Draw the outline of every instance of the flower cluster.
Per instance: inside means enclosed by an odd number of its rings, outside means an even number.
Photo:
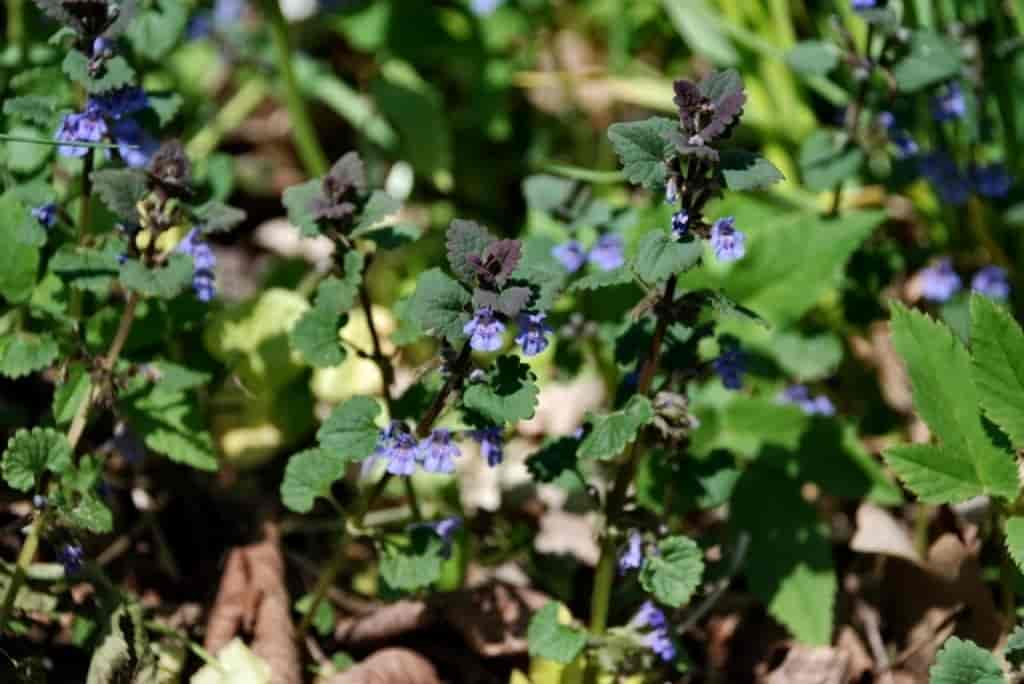
[[[552,248],[552,256],[560,262],[565,269],[571,273],[575,273],[588,261],[598,269],[604,271],[610,271],[620,267],[625,263],[624,250],[624,242],[621,236],[613,234],[607,234],[600,237],[588,253],[579,241],[571,240]]]
[[[735,219],[731,215],[715,221],[711,229],[710,242],[717,258],[724,262],[734,261],[742,258],[745,254],[745,241],[746,237],[744,233],[735,228]]]
[[[31,209],[31,215],[43,226],[47,228],[51,228],[55,225],[59,211],[58,206],[54,203],[50,202],[35,207]]]
[[[648,629],[643,640],[646,646],[665,662],[674,661],[677,655],[677,648],[671,636],[667,618],[662,610],[657,607],[650,601],[645,601],[632,620],[632,624],[639,629]]]
[[[919,275],[921,295],[924,299],[935,302],[946,302],[962,289],[962,280],[955,270],[950,257],[943,257],[930,266],[922,270]],[[996,266],[986,266],[978,271],[971,280],[971,289],[975,292],[994,299],[1005,300],[1009,298],[1010,290],[1007,271],[1003,268]]]
[[[78,574],[82,569],[84,558],[84,550],[80,545],[74,544],[65,544],[60,549],[58,553],[58,560],[63,566],[66,577]]]
[[[136,168],[145,166],[157,148],[157,143],[132,116],[149,106],[148,97],[139,87],[127,86],[104,94],[89,97],[83,112],[66,114],[55,133],[55,140],[64,143],[98,143],[109,139],[118,146],[118,152],[122,160],[128,165]],[[60,145],[57,151],[62,155],[72,157],[84,157],[89,148],[73,145]]]
[[[193,228],[178,245],[177,251],[191,256],[193,260],[193,289],[198,299],[204,302],[210,302],[215,295],[214,269],[216,265],[216,256],[209,244],[201,239],[198,228]]]
[[[435,521],[429,522],[417,523],[412,526],[413,529],[419,527],[428,529],[440,538],[442,543],[441,556],[446,559],[450,558],[454,536],[457,531],[462,528],[463,523],[461,518],[456,516],[452,516]]]
[[[949,82],[940,93],[933,98],[932,107],[933,118],[937,121],[942,122],[960,119],[966,115],[966,104],[963,92],[959,84],[955,82]]]
[[[629,534],[625,550],[619,555],[618,565],[620,574],[624,574],[632,570],[640,569],[644,559],[643,548],[643,539],[640,533],[635,530],[631,530]]]
[[[477,309],[472,317],[463,328],[464,333],[470,336],[470,346],[475,350],[481,352],[495,352],[501,348],[506,327],[498,313],[488,306],[484,306]],[[542,312],[521,312],[517,318],[519,331],[515,338],[516,343],[520,345],[524,355],[528,357],[538,355],[550,345],[547,335],[553,331],[545,322],[546,314]]]
[[[826,395],[811,396],[808,387],[797,384],[788,387],[779,394],[778,402],[797,405],[808,415],[835,416],[835,408],[830,399]]]
[[[973,191],[980,196],[991,199],[999,199],[1007,196],[1012,186],[1013,180],[1004,164],[998,163],[971,166],[965,175],[950,156],[941,152],[935,152],[920,159],[920,172],[931,184],[942,201],[954,206],[964,205]]]
[[[387,462],[386,471],[393,475],[412,476],[419,465],[425,472],[447,474],[455,471],[455,459],[462,454],[453,440],[452,432],[444,428],[436,428],[425,439],[418,441],[402,421],[392,421],[380,434],[372,462],[382,459]],[[500,463],[500,456],[496,463],[490,464]]]

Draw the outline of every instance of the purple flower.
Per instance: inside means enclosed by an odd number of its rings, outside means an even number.
[[[739,390],[742,386],[742,375],[746,369],[746,362],[745,355],[736,343],[724,343],[719,355],[712,363],[714,371],[719,375],[724,386],[731,390]]]
[[[872,9],[878,7],[878,0],[852,0],[851,3],[852,8],[857,11]]]
[[[417,440],[399,421],[393,421],[388,427],[381,432],[375,454],[375,458],[384,458],[388,460],[386,471],[392,475],[409,476],[415,472],[418,449]]]
[[[97,58],[103,56],[109,57],[113,55],[114,51],[114,42],[108,38],[102,37],[98,37],[94,39],[92,46],[92,57]]]
[[[928,300],[936,302],[945,302],[960,290],[962,285],[961,280],[954,270],[950,258],[945,257],[940,259],[932,265],[921,271],[920,276],[922,297]]]
[[[581,244],[574,239],[553,248],[551,253],[554,258],[561,263],[564,268],[571,273],[578,271],[586,261],[586,253]]]
[[[40,510],[44,509],[48,504],[48,498],[42,495],[37,494],[32,497],[32,504],[35,508]]]
[[[146,108],[149,104],[147,95],[141,88],[134,86],[125,86],[90,98],[90,102],[96,107],[102,116],[114,119],[119,119],[136,113]]]
[[[666,629],[658,629],[647,634],[644,639],[645,645],[666,663],[675,660],[677,653],[675,645]]]
[[[933,98],[932,105],[933,118],[937,121],[949,121],[962,118],[966,112],[966,105],[963,93],[959,83],[951,82],[945,86],[944,90]]]
[[[667,626],[667,619],[663,611],[655,605],[652,601],[648,600],[643,603],[631,622],[638,627],[649,627],[653,629],[665,629]]]
[[[435,473],[450,473],[454,471],[455,467],[454,459],[461,455],[458,446],[453,443],[450,431],[443,428],[435,428],[427,438],[421,441],[418,447],[418,459],[421,463],[425,471]]]
[[[877,118],[877,123],[886,129],[892,129],[895,124],[895,117],[893,113],[888,111],[883,111],[878,113]]]
[[[470,4],[472,12],[478,16],[487,16],[495,12],[500,5],[503,4],[504,0],[471,0]]]
[[[190,39],[196,39],[204,37],[216,32],[224,32],[240,21],[244,12],[245,4],[243,0],[216,0],[213,10],[197,13],[188,26],[187,34]]]
[[[906,158],[914,156],[920,152],[919,147],[911,135],[906,130],[900,130],[892,133],[890,137],[897,150],[899,158]]]
[[[525,356],[530,357],[541,353],[548,347],[549,341],[546,336],[553,331],[545,322],[546,314],[542,312],[535,313],[523,312],[518,317],[519,332],[515,338],[516,343],[520,345]]]
[[[55,203],[49,202],[31,209],[31,215],[42,225],[47,228],[51,228],[55,223],[57,218],[58,208]]]
[[[943,202],[955,206],[960,206],[966,202],[970,193],[970,189],[967,179],[961,172],[952,158],[941,152],[936,152],[923,157],[920,161],[920,171],[929,181]]]
[[[505,325],[497,319],[491,307],[484,306],[476,310],[472,319],[466,323],[463,330],[465,334],[470,335],[470,345],[474,350],[482,352],[494,352],[501,348],[503,341],[503,334],[505,330]]]
[[[471,437],[480,443],[482,455],[490,467],[495,467],[503,461],[503,447],[502,440],[503,434],[501,429],[497,427],[490,427],[471,431]]]
[[[639,532],[632,530],[629,535],[626,547],[624,551],[618,559],[619,573],[624,574],[631,570],[640,568],[643,562],[643,539]]]
[[[685,236],[688,230],[689,215],[684,209],[673,214],[671,221],[671,234],[674,240],[679,241]]]
[[[971,182],[978,194],[984,197],[995,199],[1006,197],[1012,185],[1012,179],[1005,165],[998,163],[972,167],[969,172]]]
[[[462,519],[456,516],[452,516],[437,521],[422,523],[421,525],[433,531],[442,541],[442,548],[441,553],[442,557],[446,559],[450,557],[453,538],[454,534],[462,527]]]
[[[716,256],[719,260],[725,262],[738,260],[745,255],[745,234],[734,227],[735,219],[731,215],[717,220],[712,227],[710,241]]]
[[[1010,290],[1006,269],[996,266],[986,266],[977,272],[971,280],[971,289],[975,292],[994,299],[1005,300],[1009,298]]]
[[[113,140],[118,146],[118,152],[124,162],[130,167],[139,168],[146,166],[159,146],[157,140],[150,135],[133,119],[120,119],[112,122],[110,128]]]
[[[208,302],[212,300],[215,294],[214,269],[216,265],[216,255],[208,244],[200,238],[198,228],[193,228],[179,244],[175,250],[192,256],[194,269],[193,278],[193,289],[199,301]]]
[[[779,395],[778,400],[783,403],[796,404],[808,415],[834,416],[835,412],[834,406],[827,396],[823,395],[812,397],[807,387],[803,385],[790,385]]]
[[[64,567],[65,576],[76,575],[81,569],[83,564],[84,554],[83,548],[79,545],[75,544],[64,544],[58,552],[58,560]]]
[[[107,125],[97,107],[91,104],[81,113],[71,113],[64,116],[55,134],[55,141],[69,143],[96,143],[102,141],[108,131]],[[71,157],[84,157],[87,153],[89,148],[67,145],[62,145],[57,148],[60,155]]]
[[[591,250],[588,258],[589,262],[593,264],[603,271],[611,271],[623,265],[625,261],[624,254],[624,242],[620,236],[608,234],[601,237]]]

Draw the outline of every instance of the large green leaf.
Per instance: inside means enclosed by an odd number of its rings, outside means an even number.
[[[934,663],[929,672],[929,684],[1006,684],[1007,680],[995,655],[971,642],[955,637],[950,637],[939,652]]]
[[[922,29],[914,32],[910,40],[908,54],[894,65],[893,72],[898,88],[904,92],[913,92],[929,86],[958,76],[961,70],[962,52],[960,45],[956,41],[931,31]]]
[[[1019,489],[1017,466],[1011,454],[993,444],[982,420],[980,398],[971,374],[971,361],[966,349],[947,327],[922,314],[894,303],[892,309],[892,330],[894,346],[906,363],[912,385],[915,408],[941,442],[941,449],[903,447],[887,450],[886,459],[920,497],[924,491],[930,501],[956,502],[981,493],[1015,499]]]
[[[527,632],[528,648],[531,656],[543,658],[564,664],[569,664],[581,653],[587,642],[587,633],[569,626],[561,624],[559,617],[560,605],[552,600],[532,616]]]
[[[587,420],[593,423],[592,431],[583,439],[578,452],[581,458],[605,460],[612,459],[622,452],[637,437],[639,430],[655,416],[649,399],[636,394],[621,410],[603,415],[588,414]]]
[[[694,239],[683,242],[676,241],[670,235],[660,230],[654,230],[647,233],[640,242],[633,267],[636,273],[647,282],[654,283],[684,272],[692,268],[699,262],[704,251],[702,240]]]
[[[608,130],[608,136],[620,160],[627,178],[631,182],[655,191],[659,190],[664,186],[667,170],[665,159],[672,154],[672,145],[665,140],[665,135],[677,129],[676,121],[658,116],[643,121],[612,124]]]
[[[831,644],[837,583],[830,543],[815,510],[801,495],[800,482],[767,465],[756,464],[743,474],[733,494],[731,525],[735,533],[749,535],[749,545],[744,570],[751,592],[766,604],[769,612],[801,642],[816,645]]]
[[[459,283],[443,273],[440,269],[435,268],[422,273],[417,280],[417,287],[410,304],[409,315],[421,330],[429,331],[456,343],[465,337],[463,330],[470,317],[466,309],[472,297]]]
[[[640,572],[640,584],[661,603],[678,609],[688,603],[701,580],[704,568],[702,551],[694,541],[686,537],[674,536],[662,540],[658,546],[658,553],[646,557]]]
[[[280,489],[282,500],[287,509],[300,513],[308,513],[313,507],[316,498],[328,496],[332,485],[344,475],[348,459],[332,450],[320,449],[311,449],[293,455],[289,460]]]
[[[502,356],[497,359],[494,370],[486,381],[472,384],[464,393],[463,402],[465,407],[477,412],[497,424],[512,423],[532,418],[535,411],[539,390],[534,382],[535,378],[529,367],[514,356]]]
[[[417,526],[412,529],[407,540],[399,541],[387,540],[381,555],[379,567],[381,578],[389,588],[402,591],[413,591],[429,586],[440,579],[445,553],[443,540],[430,529],[424,526]]]
[[[1024,448],[1024,332],[1008,310],[991,299],[979,294],[971,297],[971,349],[973,356],[973,376],[985,413],[1009,435],[1015,446]]]
[[[172,253],[164,264],[148,267],[136,260],[130,260],[122,264],[120,274],[122,283],[128,288],[143,296],[167,299],[172,298],[183,292],[192,280],[193,262],[192,257],[183,253]]]
[[[0,197],[0,243],[4,244],[0,252],[0,296],[13,303],[19,303],[28,299],[35,285],[39,262],[39,251],[37,247],[26,243],[18,239],[20,226],[28,212],[23,204],[11,193],[6,193]]]
[[[317,433],[317,437],[323,449],[339,453],[347,461],[360,461],[369,456],[375,449],[379,435],[376,419],[381,410],[377,402],[366,396],[356,396],[334,409]]]
[[[19,430],[9,441],[0,464],[4,479],[9,486],[20,491],[28,491],[35,486],[39,477],[46,471],[59,473],[70,466],[72,461],[72,449],[65,435],[50,428],[35,428],[31,430]]]

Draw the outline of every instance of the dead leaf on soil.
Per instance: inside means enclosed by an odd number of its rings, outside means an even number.
[[[284,583],[284,564],[279,545],[279,535],[275,525],[267,524],[264,528],[264,538],[261,542],[233,549],[228,556],[218,593],[208,620],[205,647],[214,654],[238,635],[244,634],[252,637],[251,651],[271,665],[274,684],[302,684],[299,655],[296,646],[288,593]]]
[[[851,657],[835,648],[809,646],[798,644],[792,644],[781,665],[760,680],[766,684],[847,684]]]
[[[850,542],[850,549],[865,554],[877,554],[901,558],[918,565],[922,561],[914,546],[910,533],[903,524],[886,510],[873,504],[865,502],[859,506],[856,515],[856,531]]]
[[[434,666],[422,656],[411,650],[399,648],[392,648],[378,651],[359,664],[341,673],[319,680],[317,684],[441,684]]]

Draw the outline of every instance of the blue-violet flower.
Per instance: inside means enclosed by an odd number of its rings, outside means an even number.
[[[57,218],[58,208],[55,203],[50,202],[38,206],[31,209],[31,215],[43,226],[50,229],[55,223]]]
[[[82,546],[75,544],[64,544],[58,552],[58,561],[63,565],[65,574],[69,576],[77,574],[82,568],[84,557],[84,552]]]
[[[200,301],[207,302],[211,301],[215,294],[214,269],[216,265],[216,256],[209,244],[201,239],[198,228],[193,228],[178,245],[177,251],[190,255],[193,260],[193,290]]]
[[[745,234],[734,227],[735,217],[729,216],[716,220],[712,227],[710,239],[711,245],[718,259],[725,262],[738,260],[745,255]]]
[[[497,427],[488,427],[476,430],[470,432],[472,438],[479,442],[481,449],[481,454],[485,459],[490,467],[495,467],[503,461],[503,446],[502,442],[503,434],[501,429]]]
[[[578,271],[586,261],[586,253],[581,244],[575,240],[570,240],[568,242],[558,245],[552,249],[552,255],[565,269],[571,273]]]
[[[625,261],[624,252],[624,242],[620,235],[609,234],[599,238],[589,254],[588,261],[604,271],[611,271],[623,265]]]
[[[689,214],[684,210],[677,211],[679,212],[674,213],[671,219],[671,234],[674,240],[679,241],[687,234],[689,221]]]
[[[975,292],[994,299],[1005,300],[1009,298],[1010,288],[1006,269],[996,266],[986,266],[977,272],[971,280],[971,289]]]
[[[960,277],[955,272],[950,258],[946,257],[939,260],[932,265],[922,270],[920,274],[921,292],[922,297],[928,300],[936,302],[945,302],[960,290],[962,285]]]
[[[435,473],[452,473],[455,469],[454,459],[461,455],[458,447],[452,440],[452,436],[449,430],[444,428],[435,428],[430,435],[419,443],[418,449],[419,453],[419,459],[425,471]]]
[[[553,331],[545,322],[546,316],[544,312],[531,313],[527,312],[521,312],[518,318],[519,331],[515,339],[516,343],[520,345],[525,356],[530,357],[542,353],[549,345],[547,335]]]
[[[715,372],[719,375],[724,386],[728,389],[737,390],[742,387],[742,375],[746,369],[746,361],[744,352],[734,343],[728,343],[723,345],[719,355],[712,363]]]
[[[635,530],[631,530],[629,535],[625,550],[619,557],[618,562],[619,570],[620,574],[624,574],[631,570],[640,568],[643,562],[643,540],[641,534]]]
[[[474,350],[482,352],[494,352],[501,348],[503,341],[503,335],[505,331],[505,325],[496,317],[492,307],[485,306],[477,309],[472,319],[466,323],[463,330],[465,334],[470,335],[470,345]]]
[[[951,82],[945,86],[944,90],[933,98],[932,105],[933,118],[937,121],[948,121],[962,118],[966,112],[966,104],[962,90],[959,84],[955,82]]]
[[[996,199],[1006,197],[1012,185],[1012,179],[1005,165],[997,163],[973,167],[969,172],[971,183],[979,195],[987,198]]]

